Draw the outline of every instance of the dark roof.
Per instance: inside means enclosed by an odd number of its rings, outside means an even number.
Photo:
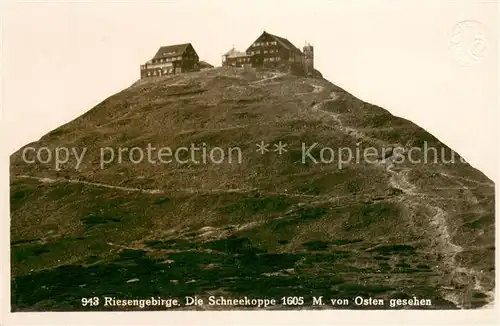
[[[210,64],[205,61],[199,61],[198,65],[199,65],[200,68],[213,68],[214,66]]]
[[[288,39],[278,36],[271,34],[265,31],[260,35],[267,35],[274,39],[278,42],[284,47],[288,50],[294,52],[299,55],[303,55],[302,51],[299,49],[294,45]]]
[[[302,55],[302,51],[299,49],[294,45],[288,39],[271,34],[264,31],[264,33],[265,33],[273,38],[277,41],[281,43],[284,47],[291,51],[295,52],[298,54]]]
[[[165,46],[160,47],[156,54],[155,54],[154,58],[178,56],[183,54],[182,53],[187,49],[187,47],[191,45],[191,43],[183,43],[185,44],[181,44]]]

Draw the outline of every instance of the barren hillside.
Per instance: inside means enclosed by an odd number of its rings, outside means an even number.
[[[11,156],[11,225],[12,309],[18,311],[42,310],[105,309],[101,307],[82,307],[80,298],[109,295],[120,297],[246,296],[278,299],[284,296],[303,296],[310,307],[312,297],[351,298],[349,308],[373,308],[353,305],[353,296],[380,298],[423,298],[433,300],[429,309],[482,307],[493,301],[494,279],[494,184],[425,130],[376,106],[361,101],[326,80],[299,77],[268,71],[248,72],[227,68],[215,69],[139,82],[107,99],[77,119],[54,130],[30,146],[27,158],[36,163],[26,163],[21,149]],[[36,162],[35,150],[44,147],[85,151],[80,164],[73,156],[62,166]],[[336,155],[341,148],[354,154],[372,148],[376,153],[368,159],[351,160]],[[199,148],[193,155],[188,149],[158,157],[158,148],[188,148],[194,144]],[[132,148],[154,148],[151,159],[138,160],[139,149],[129,156]],[[421,150],[432,146],[447,159],[456,155],[452,164]],[[224,150],[203,161],[203,153],[217,147]],[[268,146],[262,154],[257,144]],[[347,308],[328,305],[319,308]]]

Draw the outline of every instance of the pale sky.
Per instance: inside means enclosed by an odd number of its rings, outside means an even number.
[[[160,45],[191,42],[201,59],[220,66],[221,55],[234,45],[242,51],[264,31],[288,38],[300,49],[306,40],[315,46],[315,65],[327,79],[363,100],[382,107],[421,126],[462,155],[470,163],[494,180],[498,179],[498,10],[496,1],[401,1],[397,0],[357,1],[292,1],[234,1],[196,1],[181,0],[164,2],[107,2],[69,3],[61,2],[4,4],[2,10],[2,136],[9,152],[39,138],[51,130],[76,118],[109,96],[129,86],[139,78],[139,66],[152,57]],[[480,23],[487,47],[485,54],[474,65],[464,65],[449,49],[454,26],[465,19]],[[466,50],[468,39],[461,42]]]

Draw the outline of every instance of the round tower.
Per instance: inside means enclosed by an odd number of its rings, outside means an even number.
[[[304,59],[304,70],[306,75],[312,74],[314,71],[314,50],[313,46],[308,43],[303,47]]]

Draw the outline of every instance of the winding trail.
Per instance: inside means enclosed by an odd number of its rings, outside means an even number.
[[[285,73],[284,73],[275,72],[271,73],[266,77],[262,79],[248,83],[251,85],[263,83],[270,80],[276,79],[282,77],[286,75]]]
[[[390,182],[391,186],[402,191],[406,196],[406,201],[411,204],[422,205],[434,211],[430,223],[433,228],[436,237],[434,240],[436,245],[440,248],[444,258],[443,262],[445,269],[455,275],[461,272],[466,272],[471,273],[471,271],[466,270],[462,267],[458,266],[456,259],[457,254],[463,251],[463,247],[455,244],[451,241],[451,237],[448,229],[446,217],[447,213],[438,206],[430,205],[428,200],[425,201],[425,204],[421,202],[422,197],[416,191],[417,187],[408,181],[407,177],[411,169],[404,169],[398,172],[393,169],[395,166],[391,159],[385,169],[391,174]],[[459,308],[464,308],[458,295],[452,292],[444,294],[445,299],[451,301]],[[452,291],[456,289],[452,288]]]
[[[101,183],[92,182],[81,180],[70,179],[64,178],[58,178],[38,177],[26,175],[16,175],[15,177],[19,178],[36,180],[43,183],[50,183],[63,182],[75,184],[81,184],[98,187],[111,189],[120,190],[128,192],[139,192],[151,194],[160,194],[165,192],[158,189],[145,189],[130,187],[126,187],[107,184]]]
[[[449,178],[460,179],[468,182],[486,186],[494,188],[494,185],[493,185],[489,183],[482,182],[468,178],[463,177],[454,175],[452,175],[442,172],[440,172],[440,174]]]
[[[255,192],[265,195],[274,195],[292,198],[321,198],[321,196],[296,193],[266,191],[262,191],[257,188],[208,189],[190,188],[182,188],[173,190],[151,189],[119,186],[115,185],[65,178],[56,178],[40,177],[25,175],[15,175],[16,178],[36,180],[42,183],[56,183],[58,182],[76,184],[80,184],[110,189],[118,190],[126,192],[137,192],[151,194],[185,193],[194,194],[211,194],[234,193],[240,193],[245,194]]]
[[[466,285],[473,285],[474,290],[479,291],[487,295],[487,303],[483,308],[490,308],[494,303],[494,292],[484,288],[479,278],[480,273],[472,268],[467,268],[459,265],[456,258],[459,253],[465,250],[463,247],[452,242],[452,238],[448,226],[447,219],[448,213],[441,208],[432,204],[427,195],[417,193],[417,186],[413,184],[408,180],[408,176],[412,169],[407,167],[396,172],[393,160],[393,153],[388,157],[383,159],[379,162],[381,167],[385,167],[386,171],[390,174],[389,185],[400,190],[404,195],[404,200],[409,207],[417,205],[426,207],[432,211],[431,221],[430,223],[433,229],[435,244],[439,247],[444,258],[443,264],[446,272],[450,273],[454,280],[458,279],[463,281]],[[344,132],[354,137],[359,141],[370,140],[371,142],[384,147],[392,147],[394,146],[383,141],[369,137],[359,130],[351,127],[345,126],[340,118],[341,114],[331,112],[322,109],[325,104],[336,101],[339,97],[335,92],[331,92],[328,99],[322,101],[314,105],[311,109],[314,112],[321,112],[335,121],[338,125],[339,130]],[[466,308],[463,303],[463,300],[454,286],[449,293],[443,293],[444,297],[455,304],[459,308]],[[441,173],[442,175],[450,178],[461,179],[468,182],[473,182],[482,185],[491,185],[470,179]],[[474,203],[478,202],[467,187],[460,182],[463,187],[467,188],[469,199]],[[470,280],[473,280],[473,284],[470,284]],[[312,83],[311,86],[315,87]]]

